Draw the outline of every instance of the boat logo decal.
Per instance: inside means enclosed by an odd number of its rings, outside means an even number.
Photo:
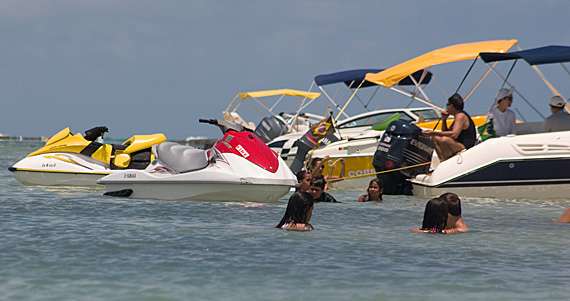
[[[225,139],[225,141],[229,143],[232,139],[234,137],[232,135],[228,135]]]
[[[241,146],[241,144],[235,147],[238,152],[245,158],[249,157],[249,153]]]
[[[360,170],[352,171],[348,172],[348,176],[351,177],[357,177],[367,175],[373,175],[375,174],[375,170],[373,169],[363,169],[365,170]]]
[[[149,173],[170,174],[175,174],[177,173],[173,170],[165,166],[158,166],[149,171]],[[125,176],[126,178],[128,174],[125,174]]]
[[[381,152],[388,153],[390,148],[390,144],[385,143],[381,142],[378,145],[377,150]]]
[[[124,176],[124,178],[136,178],[136,174],[134,173],[125,173]]]
[[[54,155],[50,155],[44,156],[44,158],[49,159],[54,159],[73,164],[80,166],[87,169],[91,170],[93,169],[80,163],[74,160],[71,156],[64,154],[56,154]],[[51,163],[53,164],[48,163],[44,163],[43,162],[42,167],[55,167],[57,163]]]
[[[386,135],[383,140],[384,142],[389,143],[390,143],[391,139],[391,137]]]
[[[434,149],[431,147],[415,139],[411,139],[410,141],[410,145],[414,146],[420,150],[429,153],[433,152]]]

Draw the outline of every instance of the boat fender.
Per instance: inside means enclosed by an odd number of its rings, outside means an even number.
[[[131,194],[132,196],[133,190],[131,189],[124,189],[122,190],[106,192],[102,195],[108,196],[119,197],[129,197]]]

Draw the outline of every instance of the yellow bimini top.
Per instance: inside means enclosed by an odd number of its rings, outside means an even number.
[[[401,80],[419,70],[427,68],[434,65],[442,64],[457,61],[477,58],[481,52],[489,52],[504,53],[517,43],[517,40],[497,40],[493,41],[488,41],[460,44],[450,46],[432,51],[378,73],[368,73],[364,79],[387,88],[389,88]]]
[[[240,104],[247,98],[268,97],[271,96],[291,96],[296,97],[307,98],[313,100],[319,97],[322,93],[304,91],[288,89],[279,89],[277,90],[273,90],[259,91],[253,92],[239,93],[230,103],[228,107],[224,112],[228,112],[234,103],[238,98],[241,98]],[[237,105],[234,110],[234,112],[237,108]]]

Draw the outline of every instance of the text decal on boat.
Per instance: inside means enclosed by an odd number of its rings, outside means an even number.
[[[242,144],[238,145],[234,148],[245,158],[249,157],[249,153],[240,145]]]

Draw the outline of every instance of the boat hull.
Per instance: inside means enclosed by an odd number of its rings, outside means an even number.
[[[453,192],[461,196],[472,197],[494,197],[501,198],[534,199],[570,198],[570,131],[562,132],[521,135],[515,135],[497,138],[489,139],[439,164],[430,175],[419,175],[412,180],[413,190],[413,195],[424,198],[436,196],[446,192]]]
[[[110,173],[85,173],[63,172],[50,172],[18,170],[15,170],[12,175],[20,182],[27,185],[61,186],[97,186],[96,181],[101,178],[109,174]]]
[[[480,186],[455,187],[441,186],[434,186],[430,187],[415,183],[412,183],[414,196],[422,198],[429,198],[440,195],[447,192],[452,192],[465,197],[493,198],[526,199],[568,199],[570,196],[570,183],[556,184],[538,184],[534,185],[529,183],[522,185],[504,185],[490,186],[489,184]]]
[[[128,170],[112,174],[97,181],[97,183],[106,186],[106,195],[165,200],[192,200],[269,202],[278,200],[298,184],[296,178],[282,160],[277,157],[279,164],[274,173],[251,163],[238,155],[225,153],[224,155],[207,166],[198,170],[181,173],[176,172],[159,160],[155,161],[145,170]]]
[[[123,184],[119,183],[106,183],[106,191],[111,192],[127,190],[132,190],[131,198],[144,198],[164,200],[224,201],[268,202],[277,201],[291,190],[291,185],[266,185],[260,184],[256,185],[237,183],[215,183],[193,182],[186,182],[184,183],[127,183]]]
[[[108,164],[93,159],[87,156],[81,154],[71,153],[48,153],[24,158],[12,166],[9,170],[13,172],[13,176],[19,181],[24,184],[31,185],[46,185],[50,186],[54,185],[67,186],[97,186],[96,181],[105,176],[117,171],[109,169]]]

